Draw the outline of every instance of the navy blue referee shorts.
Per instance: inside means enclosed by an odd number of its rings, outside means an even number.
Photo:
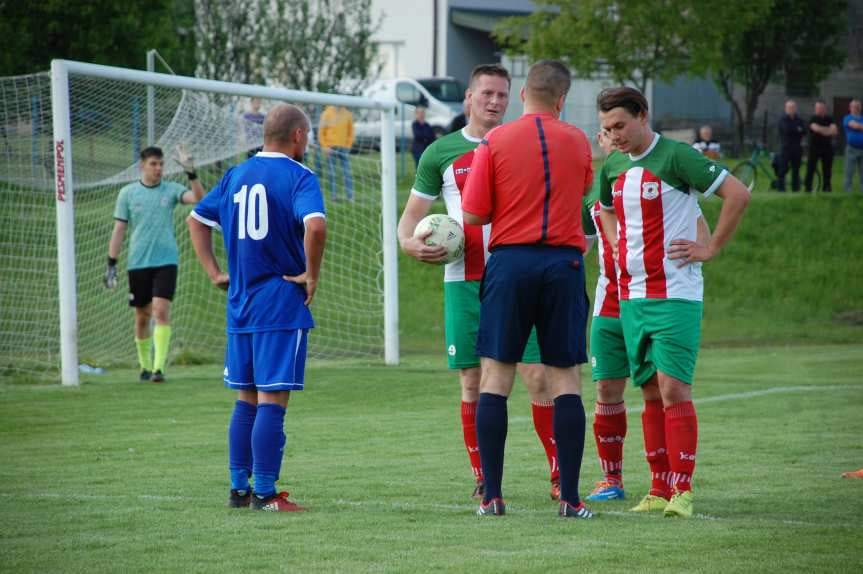
[[[520,360],[532,328],[536,327],[542,364],[564,368],[587,362],[586,347],[586,331],[589,303],[586,293],[583,257],[579,249],[571,247],[531,246],[502,246],[496,248],[488,260],[480,290],[481,309],[476,348],[478,356],[492,358],[505,363],[515,363]]]

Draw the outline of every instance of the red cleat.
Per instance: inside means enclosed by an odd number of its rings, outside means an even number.
[[[861,470],[845,472],[842,475],[843,478],[863,478],[863,469],[859,469]]]
[[[280,492],[269,497],[262,499],[256,496],[252,496],[251,507],[254,510],[258,510],[274,512],[296,512],[305,511],[306,509],[293,502],[288,500],[289,492]]]

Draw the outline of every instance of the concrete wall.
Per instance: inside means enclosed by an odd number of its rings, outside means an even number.
[[[433,10],[434,4],[432,0],[372,0],[372,10],[376,17],[382,13],[383,18],[381,27],[374,39],[379,42],[379,54],[383,65],[380,78],[405,77],[421,77],[433,75],[433,43],[434,18]],[[446,5],[445,0],[439,0],[439,4]],[[439,18],[444,11],[439,9]]]
[[[680,129],[706,123],[717,124],[729,124],[732,120],[731,105],[723,97],[713,82],[706,78],[692,78],[681,76],[670,82],[656,81],[653,91],[652,114],[654,126],[659,128]]]
[[[500,62],[502,57],[501,49],[491,38],[488,33],[454,24],[451,17],[452,11],[460,9],[483,12],[491,18],[500,18],[508,16],[528,14],[535,9],[534,3],[526,0],[448,0],[445,24],[447,38],[446,75],[454,77],[466,85],[472,70],[476,65],[484,63]]]
[[[437,0],[437,70],[434,69],[434,0],[372,0],[373,14],[384,16],[381,27],[375,38],[380,44],[379,52],[382,63],[381,78],[401,77],[452,76],[466,83],[473,67],[480,63],[499,62],[501,57],[499,48],[485,32],[453,24],[451,16],[452,9],[477,10],[497,17],[530,13],[534,8],[534,3],[527,0]]]

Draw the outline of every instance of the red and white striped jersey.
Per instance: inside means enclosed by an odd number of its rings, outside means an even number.
[[[601,205],[599,201],[595,201],[590,207],[592,220],[597,231],[597,239],[596,244],[597,248],[599,273],[595,293],[593,315],[607,317],[616,318],[620,317],[617,271],[613,256],[612,247],[602,230],[602,224],[600,218]]]
[[[439,196],[443,197],[448,215],[463,225],[465,236],[465,256],[445,265],[444,282],[480,280],[484,274],[485,263],[489,256],[488,247],[491,227],[489,223],[483,226],[463,224],[462,195],[466,185],[475,151],[481,140],[468,135],[465,128],[437,139],[422,153],[411,194],[433,201]]]
[[[667,248],[673,239],[697,240],[697,219],[700,213],[694,191],[699,191],[708,196],[715,192],[727,175],[727,171],[686,144],[667,139],[656,134],[649,148],[639,157],[612,151],[600,172],[600,201],[603,209],[614,210],[618,220],[618,291],[621,300],[648,298],[658,299],[669,298],[703,301],[703,281],[700,262],[679,267],[679,262],[667,258]]]

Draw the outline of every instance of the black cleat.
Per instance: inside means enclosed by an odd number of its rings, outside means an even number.
[[[495,498],[486,503],[482,503],[477,511],[477,516],[501,516],[505,515],[505,502],[500,498]]]
[[[145,382],[150,380],[151,378],[151,373],[148,369],[143,369],[140,374],[139,376],[139,380]]]
[[[250,506],[251,496],[251,490],[237,490],[231,489],[228,506],[232,508],[244,508]]]
[[[161,370],[156,370],[152,375],[152,379],[150,380],[154,383],[161,383],[165,381],[165,378]]]
[[[580,502],[576,507],[565,501],[561,500],[558,515],[564,518],[569,518],[592,519],[595,515],[584,506],[583,502]]]

